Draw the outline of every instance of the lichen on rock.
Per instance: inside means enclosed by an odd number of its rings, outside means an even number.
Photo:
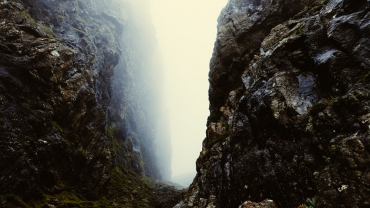
[[[247,1],[230,0],[219,16],[218,23],[218,34],[210,65],[209,80],[210,115],[208,119],[207,137],[203,142],[203,149],[197,161],[197,175],[182,202],[188,201],[192,195],[192,187],[196,187],[197,198],[192,204],[203,204],[205,199],[212,195],[217,198],[216,207],[238,207],[242,201],[261,201],[267,198],[272,199],[278,207],[296,207],[306,203],[307,199],[315,198],[315,207],[367,207],[370,191],[366,184],[369,159],[369,129],[368,125],[369,103],[369,83],[368,48],[369,2],[364,0],[355,2],[344,0],[281,1],[277,0]],[[223,140],[221,136],[226,128],[228,133],[227,139]],[[195,207],[199,205],[187,206],[183,202],[183,207]]]
[[[65,1],[43,0],[10,0],[0,2],[0,175],[0,204],[6,206],[22,206],[26,204],[33,206],[81,207],[116,206],[156,206],[163,194],[175,192],[171,185],[155,181],[169,175],[170,150],[162,156],[167,160],[157,160],[156,146],[158,141],[156,133],[157,123],[161,111],[160,102],[156,96],[161,93],[150,88],[159,82],[150,76],[153,70],[160,75],[162,69],[151,61],[154,54],[155,37],[150,34],[145,35],[136,24],[139,13],[134,11],[129,1],[103,0],[79,0]],[[163,147],[170,147],[169,137],[164,132],[162,141],[168,141]],[[141,18],[148,27],[152,28],[150,20]],[[161,197],[152,196],[154,189]],[[51,196],[58,199],[59,203],[51,200]],[[128,185],[128,178],[133,181]],[[120,201],[114,202],[116,196]]]

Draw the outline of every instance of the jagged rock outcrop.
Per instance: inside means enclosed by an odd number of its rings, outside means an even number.
[[[149,9],[149,2],[141,2],[147,10],[133,12],[133,7],[128,1],[102,0],[72,0],[64,1],[42,0],[1,0],[0,5],[0,205],[6,206],[7,201],[19,201],[18,196],[28,203],[47,198],[57,195],[56,203],[63,207],[63,198],[66,203],[100,199],[103,195],[107,204],[111,200],[129,206],[151,206],[156,199],[147,195],[156,189],[150,178],[161,179],[162,175],[169,174],[170,149],[161,164],[156,152],[158,147],[156,141],[158,125],[156,121],[161,113],[159,98],[160,92],[153,91],[160,81],[159,77],[152,74],[161,74],[160,61],[155,62],[155,39],[152,35],[154,30],[148,18],[141,16]],[[168,135],[162,134],[165,148],[169,147]],[[150,27],[146,32],[142,29]],[[148,27],[141,27],[147,23]]]
[[[365,0],[354,1],[346,0],[308,0],[304,1],[292,0],[230,0],[218,19],[218,35],[210,65],[209,80],[210,115],[207,124],[207,136],[203,143],[203,148],[197,161],[197,175],[181,202],[175,207],[238,207],[242,201],[262,201],[267,198],[272,199],[278,207],[297,207],[304,204],[310,206],[314,203],[316,207],[368,207],[370,203],[369,169],[370,161],[370,73],[370,39],[370,2]],[[210,196],[214,198],[209,206]]]

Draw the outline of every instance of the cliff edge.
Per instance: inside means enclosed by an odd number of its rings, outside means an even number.
[[[158,130],[161,117],[160,86],[162,70],[160,61],[156,61],[156,39],[151,35],[155,32],[148,16],[149,2],[143,1],[139,11],[134,2],[109,0],[71,0],[65,1],[43,0],[1,0],[0,5],[0,207],[54,207],[92,207],[131,206],[150,207],[158,206],[165,194],[176,189],[168,184],[157,181],[170,175],[170,161],[171,155],[169,135]],[[161,146],[161,155],[156,154]]]
[[[210,65],[209,82],[210,115],[207,124],[207,136],[203,143],[203,148],[197,161],[197,175],[181,202],[175,207],[255,207],[300,207],[368,207],[370,203],[370,168],[370,75],[369,48],[370,16],[369,1],[329,0],[230,0],[218,18],[218,33]],[[259,202],[267,199],[271,199],[259,204],[250,201]]]

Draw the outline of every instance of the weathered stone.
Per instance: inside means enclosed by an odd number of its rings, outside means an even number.
[[[149,74],[155,72],[160,74],[161,68],[151,62],[155,48],[151,47],[156,40],[151,32],[145,33],[137,26],[138,16],[143,14],[134,13],[128,1],[98,0],[81,0],[65,1],[43,0],[9,0],[0,2],[0,196],[17,195],[27,202],[43,199],[44,194],[53,195],[71,191],[79,198],[85,200],[94,200],[108,193],[108,189],[118,186],[112,178],[115,168],[137,174],[137,177],[147,176],[157,179],[170,175],[170,151],[165,151],[171,145],[165,131],[161,136],[162,153],[159,157],[156,152],[157,122],[160,118],[161,108],[158,98],[160,93],[151,87],[161,81]],[[133,190],[121,188],[120,193],[132,196]],[[144,204],[140,194],[127,202],[139,201]],[[146,8],[140,8],[141,12],[149,12],[149,2]],[[45,206],[57,205],[56,201],[50,201]],[[153,204],[154,198],[149,198],[149,204]],[[145,24],[152,25],[147,18]]]
[[[370,85],[369,66],[369,1],[362,0],[357,2],[344,0],[308,1],[246,1],[230,0],[219,16],[218,34],[210,67],[209,80],[210,115],[208,119],[207,137],[203,142],[203,149],[196,163],[198,173],[191,187],[199,187],[198,198],[205,199],[212,195],[218,197],[216,206],[226,208],[239,206],[242,200],[261,201],[267,198],[273,199],[278,207],[294,207],[311,202],[316,195],[315,207],[366,207],[370,196],[367,179],[370,159],[369,140]]]

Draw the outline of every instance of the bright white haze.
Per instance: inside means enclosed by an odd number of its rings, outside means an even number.
[[[172,146],[172,177],[191,172],[195,175],[196,169],[195,163],[202,148],[202,142],[205,137],[206,125],[207,118],[209,114],[208,89],[209,85],[208,81],[209,63],[212,54],[217,32],[217,19],[222,9],[226,4],[228,0],[150,0],[152,19],[157,32],[156,36],[159,42],[159,47],[163,57],[165,72],[165,98],[164,103],[166,103],[169,117]]]

